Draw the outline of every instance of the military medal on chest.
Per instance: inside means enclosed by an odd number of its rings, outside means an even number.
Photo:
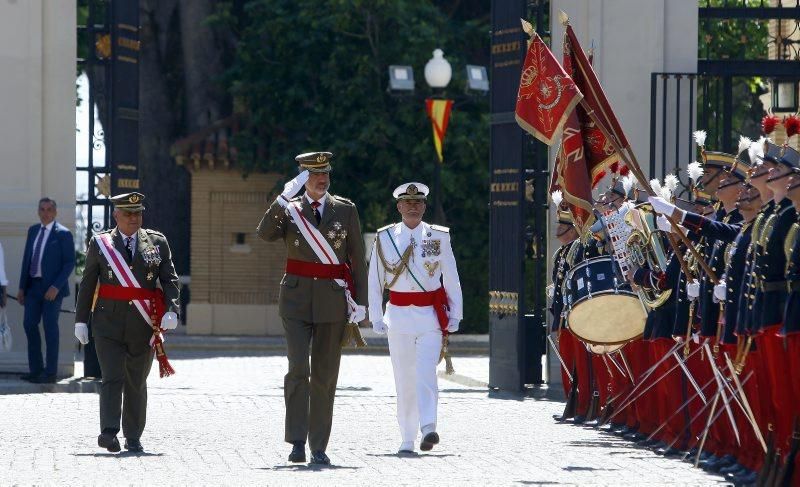
[[[423,258],[430,256],[439,256],[441,252],[441,240],[437,239],[430,240],[423,240],[421,245],[422,253]]]
[[[334,249],[340,249],[342,245],[347,236],[347,230],[343,228],[342,224],[337,221],[332,223],[332,229],[328,231],[326,235],[328,240],[332,241]]]
[[[426,270],[428,273],[429,277],[433,277],[435,273],[435,272],[439,265],[439,261],[435,261],[429,262],[427,261],[423,263]]]
[[[145,278],[149,281],[154,279],[155,275],[153,269],[159,266],[162,260],[160,254],[160,248],[157,246],[147,246],[142,253],[143,261],[149,266],[149,270]]]

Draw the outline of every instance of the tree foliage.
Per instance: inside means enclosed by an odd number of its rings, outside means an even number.
[[[445,95],[464,95],[465,63],[485,63],[488,58],[488,6],[476,2],[413,0],[253,0],[222,2],[210,22],[226,25],[237,36],[236,53],[223,79],[238,108],[246,113],[248,123],[236,141],[242,166],[248,171],[276,171],[289,177],[295,173],[294,155],[305,151],[330,150],[335,154],[332,192],[353,199],[359,207],[365,232],[399,219],[390,191],[401,182],[419,181],[432,186],[436,157],[432,141],[432,129],[425,113],[423,98],[432,94],[424,81],[423,69],[434,48],[442,48],[453,69],[453,79]],[[461,101],[454,106],[445,144],[441,188],[446,224],[450,226],[465,296],[465,330],[486,332],[488,244],[488,108],[486,98]],[[401,64],[414,66],[417,94],[401,99],[388,93],[388,65]]]

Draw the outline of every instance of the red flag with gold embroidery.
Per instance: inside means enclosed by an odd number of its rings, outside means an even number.
[[[555,143],[567,119],[582,98],[572,79],[566,73],[547,46],[527,22],[523,21],[523,27],[531,36],[521,75],[515,114],[516,121],[523,129],[547,145]]]
[[[434,144],[440,163],[443,163],[443,145],[453,103],[453,100],[439,99],[426,99],[426,111],[432,123]]]
[[[572,77],[578,88],[584,96],[584,104],[576,108],[577,117],[579,121],[584,143],[586,164],[592,180],[596,182],[600,180],[604,171],[615,162],[620,162],[620,156],[614,149],[612,144],[603,134],[588,114],[585,106],[590,106],[594,114],[607,130],[611,136],[615,138],[621,148],[627,147],[628,143],[616,118],[594,71],[590,60],[583,51],[571,26],[567,23],[563,46],[564,55],[563,60],[563,65],[567,73]]]

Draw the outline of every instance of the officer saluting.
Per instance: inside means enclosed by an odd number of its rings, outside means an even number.
[[[380,334],[387,333],[397,393],[397,414],[402,441],[399,451],[404,454],[413,452],[418,430],[422,432],[421,450],[427,451],[440,441],[436,432],[438,392],[436,369],[448,333],[457,331],[462,317],[462,294],[448,228],[423,222],[428,187],[420,183],[406,183],[393,191],[403,221],[380,228],[372,252],[369,273],[369,315],[374,331]],[[389,301],[383,314],[383,289],[389,289]]]
[[[100,394],[100,413],[101,433],[98,438],[98,445],[112,452],[120,451],[120,445],[116,437],[121,423],[127,451],[143,452],[140,437],[145,427],[147,400],[146,379],[149,374],[155,352],[159,362],[162,376],[174,373],[166,359],[161,341],[161,331],[176,328],[179,308],[179,285],[166,236],[156,231],[141,228],[144,195],[137,192],[110,197],[115,209],[113,214],[117,227],[95,235],[88,242],[86,263],[77,299],[75,335],[82,344],[88,344],[89,333],[87,324],[90,320],[98,358],[102,373],[102,384]]]
[[[285,377],[284,392],[286,406],[285,441],[294,445],[288,461],[301,463],[306,460],[305,443],[308,438],[312,455],[311,464],[329,464],[330,460],[325,453],[330,436],[334,400],[340,362],[342,343],[348,321],[351,325],[346,331],[357,334],[357,323],[366,319],[364,305],[367,299],[367,283],[363,241],[357,209],[350,200],[329,194],[332,153],[328,152],[314,152],[297,155],[296,159],[300,165],[300,174],[285,185],[284,190],[266,212],[257,229],[259,236],[266,241],[284,240],[287,248],[286,272],[280,284],[279,311],[285,329],[288,351],[289,370]],[[294,197],[304,186],[305,195]],[[309,350],[313,339],[313,355]]]

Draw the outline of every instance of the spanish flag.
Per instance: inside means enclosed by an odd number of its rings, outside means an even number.
[[[453,102],[452,100],[440,99],[426,99],[426,111],[432,123],[434,144],[440,163],[443,163],[443,145],[446,132]]]

